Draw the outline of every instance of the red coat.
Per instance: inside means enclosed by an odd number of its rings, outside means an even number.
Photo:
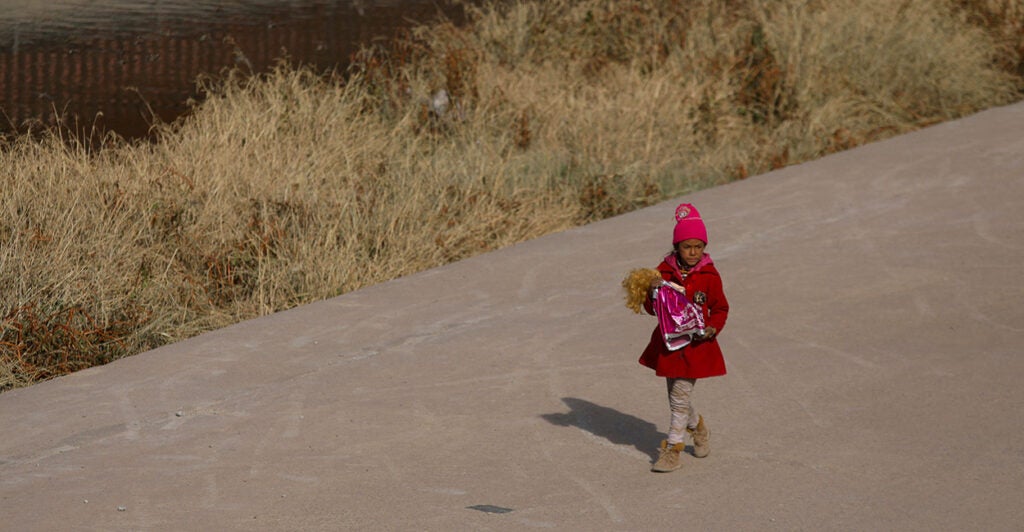
[[[668,351],[657,326],[652,333],[651,340],[639,359],[641,364],[655,370],[658,376],[677,378],[702,378],[725,375],[726,371],[723,355],[717,341],[717,334],[710,340],[696,340],[677,351]],[[670,255],[656,268],[661,272],[664,279],[680,284],[685,288],[687,296],[692,300],[699,291],[706,295],[706,302],[703,306],[706,325],[716,329],[720,334],[726,323],[729,306],[723,290],[721,278],[710,257],[706,255],[684,278],[681,272],[676,268],[674,255]],[[653,309],[649,299],[644,306],[646,311],[653,316]]]

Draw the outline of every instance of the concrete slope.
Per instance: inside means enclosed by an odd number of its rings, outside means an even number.
[[[703,460],[686,455],[684,469],[665,475],[647,471],[669,420],[664,382],[635,362],[655,322],[625,309],[618,282],[633,267],[654,266],[669,247],[674,201],[282,313],[244,323],[74,375],[0,395],[0,528],[7,530],[435,530],[552,528],[577,530],[750,529],[1019,529],[1024,519],[1024,298],[1024,104],[1017,104],[685,197],[699,207],[710,226],[710,251],[723,275],[733,312],[721,337],[730,375],[698,382],[695,401],[712,430],[712,454]]]

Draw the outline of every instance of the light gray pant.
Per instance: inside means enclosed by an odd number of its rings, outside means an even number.
[[[698,421],[698,416],[692,405],[691,399],[696,381],[696,379],[666,378],[671,417],[667,440],[668,446],[683,442],[688,428],[692,429],[696,428]]]

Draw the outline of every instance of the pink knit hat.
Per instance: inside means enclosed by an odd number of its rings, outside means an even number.
[[[698,239],[707,244],[708,240],[706,227],[697,209],[692,204],[684,203],[678,206],[675,212],[675,217],[677,221],[673,234],[673,245],[688,239]]]

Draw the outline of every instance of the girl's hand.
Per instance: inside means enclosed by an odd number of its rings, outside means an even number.
[[[717,329],[711,326],[710,326],[706,328],[705,327],[705,331],[703,335],[699,337],[702,340],[709,340],[713,338],[717,333]]]

